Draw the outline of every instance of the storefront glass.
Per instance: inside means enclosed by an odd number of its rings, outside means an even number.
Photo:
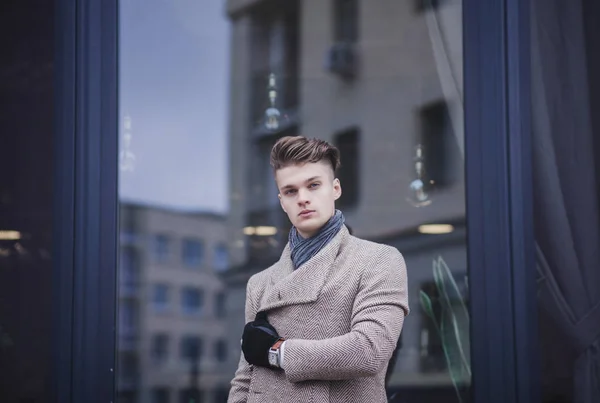
[[[275,262],[285,245],[290,225],[279,204],[269,161],[270,148],[280,136],[299,134],[328,140],[341,150],[342,166],[338,174],[344,193],[338,204],[355,236],[392,245],[401,250],[407,263],[411,309],[387,374],[389,402],[469,402],[471,379],[469,329],[468,275],[466,254],[462,48],[462,5],[459,0],[371,1],[344,0],[260,1],[124,0],[120,2],[119,52],[120,56],[119,197],[120,202],[117,379],[118,402],[224,403],[240,356],[240,337],[244,321],[245,286],[250,276]]]

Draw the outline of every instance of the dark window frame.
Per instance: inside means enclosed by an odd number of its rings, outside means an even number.
[[[490,0],[483,3],[477,0],[463,0],[464,68],[465,156],[469,283],[477,286],[470,287],[471,313],[471,348],[473,383],[472,392],[474,403],[497,403],[510,402],[527,403],[540,401],[540,370],[538,355],[535,269],[532,213],[531,142],[530,77],[529,58],[530,2],[517,0]]]
[[[52,400],[67,403],[115,401],[116,345],[116,327],[118,247],[118,67],[118,0],[97,1],[91,0],[55,0],[55,14],[57,30],[55,64],[55,124],[56,142],[55,193],[56,223],[54,236],[55,250],[55,333],[54,369],[52,379]]]

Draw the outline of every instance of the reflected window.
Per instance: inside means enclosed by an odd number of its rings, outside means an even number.
[[[185,336],[181,339],[180,350],[180,355],[181,359],[191,361],[195,361],[200,360],[203,352],[202,349],[202,339],[198,336]]]
[[[170,249],[170,239],[168,235],[162,234],[158,234],[153,237],[153,250],[152,248],[154,258],[156,262],[161,263],[165,263],[169,261]]]
[[[335,23],[334,21],[335,37],[336,41],[353,43],[357,41],[358,37],[358,0],[335,0]]]
[[[119,315],[120,331],[122,334],[133,333],[136,331],[137,317],[137,311],[136,306],[134,301],[128,300],[122,300],[121,302]]]
[[[169,389],[165,387],[157,387],[152,389],[151,396],[151,402],[154,403],[168,403],[170,402],[169,395]]]
[[[126,352],[119,354],[119,373],[121,381],[121,386],[126,386],[133,387],[137,383],[139,372],[139,361],[137,356],[134,353]]]
[[[226,293],[224,292],[217,292],[215,295],[215,302],[214,306],[215,312],[215,316],[220,319],[222,319],[226,317]]]
[[[120,285],[123,290],[133,290],[137,285],[139,269],[138,255],[135,249],[131,247],[123,247],[120,256],[121,260],[120,265],[120,273],[121,283]]]
[[[215,247],[214,254],[214,260],[213,264],[216,271],[224,271],[228,269],[229,263],[229,254],[228,249],[226,244],[220,243]]]
[[[183,263],[186,267],[195,268],[200,266],[202,262],[203,254],[203,244],[201,240],[189,238],[183,239],[182,248],[182,259]]]
[[[152,306],[155,311],[164,311],[168,309],[169,301],[169,286],[165,284],[155,284],[153,288],[152,295]]]
[[[184,287],[181,292],[181,300],[182,310],[184,314],[189,315],[196,315],[201,313],[203,302],[203,293],[201,289],[192,287]]]
[[[223,362],[227,361],[227,352],[228,354],[227,342],[224,340],[217,340],[215,343],[215,356],[218,362]]]
[[[419,142],[423,147],[427,183],[432,183],[436,189],[440,190],[449,186],[460,179],[461,172],[457,169],[456,164],[460,157],[458,146],[453,132],[447,103],[443,100],[424,106],[420,111],[420,118],[421,128],[419,138]]]
[[[168,356],[168,350],[169,336],[166,334],[155,334],[152,339],[151,346],[151,357],[153,361],[161,363],[167,360]]]
[[[342,195],[337,202],[338,208],[349,208],[354,207],[358,204],[359,192],[360,191],[359,184],[360,171],[359,160],[359,129],[351,129],[335,136],[334,142],[340,153],[341,157],[341,165],[338,171],[338,177],[340,180],[342,188]]]

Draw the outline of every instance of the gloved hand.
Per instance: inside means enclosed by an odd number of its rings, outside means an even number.
[[[275,328],[267,321],[266,312],[259,312],[256,316],[255,320],[246,324],[244,328],[242,339],[242,350],[246,361],[250,364],[264,367],[271,368],[268,359],[269,350],[280,337]]]

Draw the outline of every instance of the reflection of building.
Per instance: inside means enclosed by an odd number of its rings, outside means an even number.
[[[342,168],[339,173],[344,193],[339,205],[357,236],[392,244],[402,251],[408,263],[413,315],[406,322],[397,368],[402,374],[417,374],[392,377],[391,384],[411,386],[438,384],[450,386],[447,375],[424,377],[425,368],[441,366],[427,362],[427,353],[436,349],[431,344],[430,326],[419,316],[418,291],[432,280],[432,259],[439,254],[458,275],[466,273],[464,220],[465,210],[462,152],[462,70],[461,3],[456,1],[430,2],[381,1],[364,3],[356,0],[322,1],[300,0],[282,2],[229,0],[227,6],[233,25],[230,117],[231,209],[229,226],[234,268],[225,277],[230,285],[230,309],[239,319],[230,319],[232,339],[239,336],[242,324],[245,283],[250,275],[265,268],[277,258],[286,241],[288,223],[279,206],[268,158],[271,145],[281,135],[296,134],[322,138],[336,144],[342,153]],[[427,235],[417,231],[421,224],[453,224],[454,230],[442,235]],[[266,111],[274,100],[279,113],[277,130],[268,129]],[[416,169],[417,145],[422,146],[426,174],[419,175]],[[275,86],[268,82],[270,73],[275,75]],[[231,359],[231,374],[238,361]],[[257,236],[257,227],[265,231]]]
[[[185,213],[132,204],[122,204],[121,213],[118,348],[118,386],[120,402],[146,402],[189,401],[190,388],[197,388],[205,403],[223,402],[229,379],[224,365],[231,350],[225,337],[226,295],[216,272],[224,270],[229,263],[225,217],[209,213]]]

